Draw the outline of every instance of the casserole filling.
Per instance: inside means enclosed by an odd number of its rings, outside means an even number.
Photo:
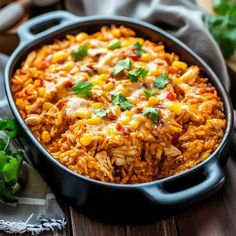
[[[156,43],[137,37],[134,31],[123,26],[117,27],[113,25],[102,27],[100,32],[89,35],[83,32],[76,35],[66,35],[64,39],[42,47],[30,53],[12,78],[12,91],[17,106],[24,120],[41,144],[61,163],[70,169],[82,175],[102,181],[117,183],[139,183],[148,182],[179,173],[196,165],[206,159],[217,147],[223,137],[226,122],[223,111],[223,105],[214,87],[209,83],[207,78],[201,76],[199,67],[195,65],[189,65],[173,52],[167,52],[162,42]]]

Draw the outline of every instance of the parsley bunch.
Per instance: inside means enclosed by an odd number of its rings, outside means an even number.
[[[18,180],[21,166],[23,161],[23,152],[21,151],[14,152],[10,149],[9,145],[10,141],[10,138],[15,138],[18,133],[19,128],[15,120],[11,119],[8,119],[4,120],[0,119],[0,130],[5,133],[8,137],[8,141],[6,141],[2,138],[0,138],[0,199],[6,202],[12,202],[16,201],[16,199],[14,195],[15,193],[19,188]]]
[[[217,15],[207,16],[206,15],[205,19],[208,24],[208,26],[209,30],[215,39],[219,46],[222,52],[224,57],[227,59],[231,57],[236,49],[236,0],[228,1],[230,0],[214,0],[213,3],[213,8],[216,14]]]

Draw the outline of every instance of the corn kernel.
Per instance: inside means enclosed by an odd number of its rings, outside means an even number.
[[[152,76],[159,76],[162,72],[162,70],[160,68],[156,67],[157,68],[153,68],[153,69],[149,71],[149,74]]]
[[[96,117],[91,117],[93,118],[88,119],[88,123],[92,125],[96,125],[101,123],[102,121],[103,120],[99,117],[95,116]]]
[[[44,96],[46,92],[46,89],[44,87],[40,87],[38,90],[38,92],[40,96]]]
[[[112,112],[115,114],[113,115],[120,116],[121,114],[121,110],[119,106],[117,105],[112,107]]]
[[[94,103],[93,102],[92,106],[94,109],[98,109],[102,107],[102,103],[98,102]]]
[[[149,61],[153,59],[154,59],[154,55],[153,55],[150,53],[146,53],[142,55],[140,59],[143,61]]]
[[[123,117],[119,119],[119,122],[124,125],[125,125],[129,124],[130,120],[130,118],[128,117]]]
[[[67,62],[60,67],[60,70],[63,70],[69,72],[73,69],[74,65],[74,62],[70,61]]]
[[[157,45],[159,46],[155,46],[154,50],[157,52],[164,51],[164,45]]]
[[[85,126],[86,124],[87,123],[83,120],[78,120],[77,123],[79,126]]]
[[[51,141],[51,136],[49,132],[47,131],[43,131],[41,137],[43,142],[47,143]]]
[[[135,38],[135,42],[138,43],[140,43],[142,45],[144,43],[144,39],[142,38]]]
[[[211,154],[208,152],[204,152],[201,156],[202,157],[199,159],[204,160]]]
[[[120,37],[121,35],[121,33],[119,29],[115,28],[113,29],[112,30],[112,35],[115,37]]]
[[[78,109],[76,112],[76,116],[82,119],[89,119],[91,117],[92,113],[91,111],[84,109],[80,108],[82,109]]]
[[[93,79],[92,78],[90,82],[94,85],[103,85],[105,83],[103,79],[99,77]]]
[[[91,134],[84,134],[80,139],[80,143],[84,146],[88,146],[92,141],[93,138]]]
[[[62,51],[61,51],[54,53],[54,55],[52,57],[51,62],[53,63],[57,63],[57,62],[65,60],[67,57],[68,56],[66,52]]]
[[[181,103],[177,102],[174,102],[170,104],[167,106],[167,110],[168,109],[172,111],[178,115],[180,115],[183,109],[183,107]]]
[[[101,80],[106,81],[108,80],[108,75],[106,74],[102,74],[97,77]]]
[[[160,100],[159,98],[152,96],[151,96],[148,101],[148,105],[150,106],[154,106],[158,104],[159,104]]]
[[[76,43],[77,41],[78,43],[83,41],[84,40],[88,38],[88,34],[83,32],[82,32],[78,34],[77,34],[75,38],[76,39]]]
[[[105,86],[104,84],[104,89],[108,91],[112,89],[114,86],[115,85],[111,82],[107,83]]]
[[[121,42],[121,46],[123,47],[127,47],[131,45],[131,41],[129,40],[125,40]]]
[[[125,111],[124,114],[129,117],[132,117],[134,113],[131,111]]]
[[[51,72],[55,72],[57,70],[58,66],[54,64],[51,64],[48,68],[49,71]]]
[[[185,70],[187,69],[187,64],[184,62],[178,61],[174,61],[172,64],[172,66],[180,69]]]
[[[136,130],[140,124],[140,121],[138,120],[132,120],[129,122],[129,126],[132,130]]]

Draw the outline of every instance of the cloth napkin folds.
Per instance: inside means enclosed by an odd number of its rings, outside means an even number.
[[[168,31],[184,42],[203,59],[213,69],[229,92],[230,87],[230,81],[224,60],[220,51],[216,43],[208,31],[202,19],[203,13],[193,2],[181,0],[112,0],[103,0],[101,5],[101,0],[66,0],[65,5],[68,10],[80,16],[91,15],[121,15],[139,19],[156,25]],[[7,205],[0,202],[0,230],[11,233],[19,233],[28,232],[35,234],[51,229],[62,228],[66,223],[63,213],[54,196],[50,189],[40,176],[35,169],[25,162],[21,172],[21,177],[24,183],[23,187],[18,194],[19,200],[18,205]],[[0,73],[0,116],[5,117],[12,116],[6,101],[3,89],[3,75]],[[7,57],[0,57],[0,72],[4,71],[4,67]]]
[[[26,160],[23,163],[20,176],[21,187],[20,191],[16,194],[18,202],[14,204],[7,204],[0,201],[0,230],[9,233],[23,233],[28,232],[34,235],[51,230],[62,229],[66,224],[65,216],[54,195],[49,187],[36,170],[28,163],[26,161],[30,161],[26,152],[25,155]],[[0,118],[8,118],[13,117],[7,102],[3,82],[3,72],[8,58],[0,53]],[[11,142],[11,148],[18,150],[22,148],[16,139]],[[5,139],[4,134],[0,133],[1,138]]]

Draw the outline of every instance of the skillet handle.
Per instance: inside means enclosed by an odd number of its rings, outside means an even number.
[[[208,164],[203,167],[204,169],[205,179],[198,184],[189,188],[179,191],[171,193],[165,190],[163,183],[159,184],[155,183],[152,185],[142,187],[142,192],[150,199],[155,203],[159,205],[166,206],[175,207],[179,204],[188,204],[195,201],[199,200],[205,196],[209,195],[211,193],[216,191],[223,185],[225,178],[224,173],[217,159],[215,159]]]
[[[55,11],[53,12],[47,13],[36,17],[31,19],[21,26],[17,31],[17,33],[20,39],[20,42],[23,43],[33,40],[34,40],[39,37],[42,37],[50,32],[58,29],[65,26],[67,22],[71,22],[80,17],[78,17],[66,11]]]

